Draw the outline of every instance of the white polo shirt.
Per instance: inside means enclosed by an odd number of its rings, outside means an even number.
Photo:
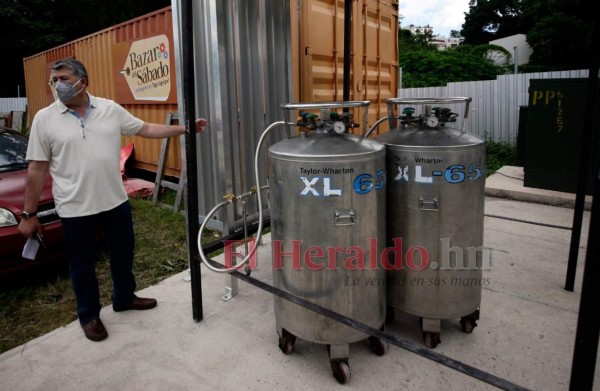
[[[121,135],[132,136],[140,130],[144,122],[134,116],[114,101],[89,95],[91,105],[85,116],[81,118],[58,100],[38,112],[33,120],[27,153],[27,161],[48,161],[51,175],[53,179],[53,192],[57,213],[62,217],[77,217],[90,215],[109,210],[125,202],[128,198],[121,178],[120,161]]]

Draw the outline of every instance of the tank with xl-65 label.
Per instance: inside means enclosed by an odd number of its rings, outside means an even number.
[[[366,111],[370,101],[344,101],[346,102],[292,103],[281,105],[285,113],[298,112],[296,123],[299,134],[270,146],[268,151],[273,259],[273,285],[296,296],[376,328],[383,328],[385,320],[385,271],[380,264],[380,255],[385,245],[385,145],[366,138],[348,133],[349,129],[357,127],[350,112],[342,112],[343,108],[362,107]],[[387,343],[327,317],[275,296],[275,315],[280,347],[285,354],[292,352],[297,337],[307,341],[328,345],[329,357],[334,376],[341,383],[347,382],[351,376],[348,364],[350,343],[368,339],[375,353],[382,356],[387,349]]]
[[[387,243],[390,250],[386,267],[388,271],[387,302],[387,320],[394,320],[394,309],[418,316],[425,344],[432,349],[440,342],[441,320],[459,318],[464,332],[471,333],[479,317],[482,287],[488,283],[482,276],[482,270],[490,260],[483,246],[484,193],[485,187],[485,144],[483,139],[466,132],[468,109],[471,98],[395,98],[388,100],[388,117],[391,131],[378,136],[377,140],[386,144],[388,185],[387,196]],[[449,108],[441,106],[447,104],[465,106],[462,131],[447,126],[456,122],[458,115]]]

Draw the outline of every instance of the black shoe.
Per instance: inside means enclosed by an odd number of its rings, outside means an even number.
[[[113,310],[116,312],[120,312],[130,310],[146,310],[151,309],[157,306],[157,300],[152,298],[141,298],[134,295],[134,300],[128,305],[117,305],[113,303]]]
[[[108,337],[108,333],[101,320],[98,318],[82,326],[84,332],[86,337],[90,340],[95,341],[102,341]]]

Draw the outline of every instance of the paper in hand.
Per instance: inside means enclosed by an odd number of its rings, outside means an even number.
[[[35,260],[40,244],[39,243],[35,238],[28,238],[25,245],[23,249],[22,256],[24,258],[32,260]]]

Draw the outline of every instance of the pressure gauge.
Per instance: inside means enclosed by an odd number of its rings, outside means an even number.
[[[439,119],[434,115],[430,115],[426,120],[426,125],[429,127],[434,128],[438,126],[439,124]]]
[[[336,133],[340,134],[345,133],[346,129],[346,128],[343,122],[339,121],[335,121],[334,123],[333,121],[333,128]]]

